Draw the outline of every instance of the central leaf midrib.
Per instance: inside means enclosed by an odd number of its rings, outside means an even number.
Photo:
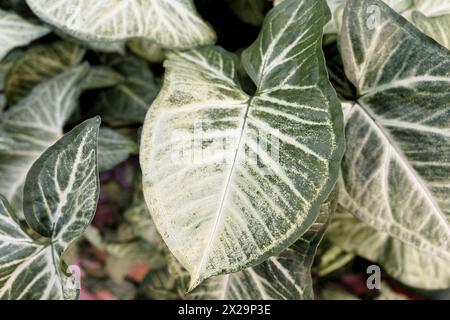
[[[222,194],[217,213],[214,223],[208,242],[207,246],[204,251],[198,268],[194,279],[197,280],[209,255],[211,248],[217,233],[217,231],[223,216],[224,205],[226,200],[229,193],[230,184],[236,168],[237,159],[240,151],[242,147],[243,141],[245,141],[244,136],[245,129],[247,125],[248,114],[253,100],[254,100],[255,96],[249,98],[247,103],[243,121],[240,130],[241,130],[231,167],[227,175],[225,187]]]

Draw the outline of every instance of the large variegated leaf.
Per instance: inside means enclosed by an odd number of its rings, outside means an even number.
[[[21,213],[22,193],[23,185],[27,174],[32,165],[41,154],[45,150],[59,139],[63,133],[63,126],[72,114],[77,105],[77,101],[80,91],[79,84],[88,72],[88,67],[84,65],[70,70],[35,87],[31,94],[16,105],[6,111],[2,116],[0,124],[0,129],[6,132],[14,142],[8,149],[0,151],[0,194],[4,195],[14,206],[17,212]]]
[[[46,27],[32,24],[22,18],[16,14],[5,11],[0,9],[0,60],[3,59],[8,52],[16,47],[27,45],[34,40],[43,36],[49,33],[50,29]]]
[[[78,294],[76,279],[66,276],[67,272],[61,256],[70,244],[82,234],[92,218],[95,211],[99,188],[97,166],[97,137],[100,120],[96,118],[87,121],[77,127],[44,152],[30,170],[25,187],[24,205],[28,226],[45,237],[45,241],[36,241],[16,223],[12,209],[8,205],[6,199],[0,196],[0,299],[76,299]]]
[[[450,287],[450,270],[448,261],[415,248],[391,236],[385,232],[379,231],[360,221],[354,217],[341,207],[339,207],[327,231],[327,237],[346,251],[356,254],[381,265],[386,272],[396,279],[409,286],[431,290],[442,289],[446,289]]]
[[[329,11],[324,1],[302,1],[290,0],[282,3],[268,13],[260,37],[243,55],[244,67],[257,85],[257,93],[252,98],[243,92],[237,79],[235,57],[218,47],[204,47],[199,49],[169,54],[165,63],[166,71],[163,89],[147,113],[141,140],[141,162],[145,197],[156,225],[172,252],[191,275],[191,289],[210,276],[233,272],[260,263],[272,255],[281,253],[309,228],[317,216],[321,205],[333,188],[343,150],[342,117],[336,96],[328,81],[321,46],[322,30],[329,17]]]
[[[308,231],[291,247],[283,251],[280,255],[270,258],[258,266],[248,268],[236,273],[211,278],[204,282],[192,292],[184,297],[188,299],[198,299],[247,300],[301,300],[314,298],[311,274],[311,268],[317,247],[321,240],[330,218],[336,207],[337,193],[333,193],[329,201],[323,204],[318,218]],[[180,288],[187,288],[183,284]]]
[[[33,46],[17,59],[12,67],[9,71],[5,81],[5,92],[10,105],[14,105],[20,100],[28,95],[36,85],[51,78],[56,75],[65,71],[78,64],[84,56],[85,50],[75,44],[68,42],[57,42],[47,45]]]
[[[28,5],[41,19],[57,27],[70,35],[84,40],[105,41],[114,41],[139,37],[151,40],[165,47],[176,48],[187,48],[199,45],[214,43],[215,37],[214,31],[198,15],[192,0],[141,0],[137,1],[119,0],[99,0],[94,3],[89,0],[27,0]]]
[[[342,167],[345,191],[340,202],[355,215],[376,229],[384,231],[410,245],[450,261],[450,169],[450,52],[423,34],[379,0],[350,0],[346,8],[341,43],[346,73],[357,89],[359,98],[346,114],[346,126],[347,148]],[[370,5],[379,8],[379,24],[367,24],[367,13]]]
[[[115,125],[143,123],[146,114],[148,109],[158,93],[160,88],[159,84],[148,65],[145,61],[132,56],[128,56],[122,61],[113,66],[126,78],[116,86],[100,93],[96,99],[94,107],[93,113],[101,115],[103,121]]]
[[[419,12],[414,12],[412,15],[412,20],[415,25],[423,32],[432,38],[445,47],[450,50],[450,13],[434,17],[428,17],[423,14]]]
[[[136,154],[138,150],[137,144],[129,137],[115,130],[108,128],[101,128],[100,130],[98,143],[99,163],[99,170],[102,171],[111,169],[120,163],[127,159],[130,154]]]

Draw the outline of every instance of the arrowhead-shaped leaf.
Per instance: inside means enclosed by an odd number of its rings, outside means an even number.
[[[346,192],[341,198],[342,205],[364,222],[412,246],[450,261],[450,129],[450,52],[423,34],[379,0],[352,0],[347,3],[341,40],[342,51],[347,75],[358,90],[358,100],[346,113],[346,127],[347,149],[341,168]],[[369,7],[377,8],[377,19],[368,20],[377,23],[367,23]]]
[[[0,9],[0,61],[4,58],[9,51],[17,47],[23,46],[28,44],[34,40],[43,36],[50,32],[49,28],[32,24],[22,18],[17,14],[8,12]]]
[[[243,65],[257,85],[257,92],[252,98],[242,90],[237,79],[236,57],[217,47],[206,47],[184,52],[170,53],[165,63],[166,71],[163,88],[147,114],[141,139],[141,162],[145,197],[156,225],[172,252],[191,275],[191,289],[210,276],[238,271],[261,262],[273,255],[279,254],[301,236],[316,219],[321,205],[334,186],[343,149],[342,116],[335,93],[328,81],[321,45],[323,25],[329,20],[329,11],[324,1],[299,1],[289,0],[282,3],[268,13],[260,37],[243,55]],[[180,146],[187,146],[188,150],[180,150]],[[271,148],[262,148],[265,143]]]
[[[26,191],[24,202],[25,214],[28,225],[36,232],[44,236],[46,240],[36,241],[20,228],[15,220],[13,212],[4,198],[0,196],[0,299],[76,299],[78,293],[72,278],[68,277],[61,256],[70,244],[81,235],[92,219],[97,203],[99,188],[97,165],[97,141],[99,118],[94,118],[83,123],[64,136],[57,142],[43,153],[30,170],[25,187]]]
[[[37,16],[72,36],[85,40],[102,41],[114,41],[139,37],[151,40],[165,47],[176,48],[187,48],[205,44],[212,44],[215,40],[215,33],[198,15],[192,0],[141,0],[137,1],[119,0],[98,0],[94,2],[83,0],[27,0],[28,4]]]
[[[36,85],[50,79],[56,75],[73,67],[79,64],[86,51],[74,43],[60,41],[47,45],[33,46],[18,58],[8,73],[5,82],[5,93],[7,97],[9,105],[13,105],[28,95]]]

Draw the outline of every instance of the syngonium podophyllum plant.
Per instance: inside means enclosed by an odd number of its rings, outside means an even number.
[[[227,1],[228,8],[247,24],[260,28],[258,36],[237,55],[215,44],[215,29],[201,18],[191,0],[108,1],[21,0],[1,2],[0,17],[0,224],[0,299],[78,299],[80,284],[70,265],[84,250],[87,243],[109,256],[105,272],[119,284],[134,261],[146,261],[151,267],[137,289],[148,299],[313,299],[313,282],[344,269],[358,256],[382,267],[386,274],[407,286],[427,290],[450,289],[450,6],[447,0],[341,0]],[[140,168],[129,177],[133,195],[121,207],[118,234],[90,224],[96,209],[99,189],[109,192],[109,184],[99,184],[98,171],[109,172],[133,154],[139,154]],[[323,298],[345,297],[320,291]],[[165,68],[162,81],[158,73],[161,62]]]

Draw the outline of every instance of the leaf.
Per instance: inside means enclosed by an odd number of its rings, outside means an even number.
[[[424,13],[429,16],[433,16],[440,10],[447,10],[450,6],[446,5],[447,0],[382,0],[383,2],[405,18],[411,21],[411,15],[414,11],[418,10]],[[348,0],[328,0],[329,4],[332,9],[333,17],[334,24],[329,24],[327,30],[326,28],[326,33],[331,34],[341,33],[340,32],[342,25],[342,20],[345,7]],[[372,10],[368,13],[374,13]],[[427,5],[431,3],[431,6]]]
[[[144,194],[154,221],[170,250],[191,275],[191,289],[209,277],[238,271],[261,262],[273,255],[279,254],[301,236],[316,219],[321,205],[334,186],[343,149],[341,112],[334,92],[328,81],[321,47],[322,29],[330,15],[324,1],[286,1],[269,12],[258,40],[243,55],[243,65],[257,85],[257,93],[252,98],[241,90],[237,78],[235,57],[218,47],[205,47],[190,51],[169,53],[165,63],[166,71],[163,88],[147,114],[141,138],[141,166],[143,170]],[[257,137],[271,145],[271,154],[260,146],[258,151]]]
[[[125,135],[115,130],[108,128],[101,128],[99,135],[99,144],[98,148],[99,152],[99,170],[104,171],[109,170],[113,168],[117,165],[126,160],[130,154],[136,154],[138,151],[138,146],[132,139]]]
[[[341,40],[342,52],[347,76],[357,88],[359,100],[346,112],[346,128],[347,148],[342,165],[342,173],[345,191],[341,193],[340,203],[354,215],[374,228],[428,253],[450,260],[449,222],[450,208],[450,138],[450,116],[449,112],[450,90],[450,52],[423,34],[379,0],[352,1],[347,4]],[[368,6],[377,6],[379,10],[379,25],[366,24]]]
[[[81,91],[79,85],[89,71],[87,65],[82,65],[59,75],[35,87],[31,94],[14,106],[3,113],[0,125],[0,129],[5,131],[14,142],[7,150],[0,150],[0,191],[14,206],[19,215],[21,211],[23,183],[29,170],[38,157],[50,146],[58,140],[63,134],[63,127],[77,106],[77,100]]]
[[[2,44],[0,48],[0,61],[4,58],[8,52],[17,47],[28,45],[32,41],[49,33],[50,31],[47,27],[31,24],[16,14],[1,10],[0,11],[0,43]]]
[[[84,80],[80,85],[83,90],[87,90],[102,89],[112,87],[117,85],[125,80],[123,76],[112,68],[105,66],[99,65],[91,67],[88,74]]]
[[[186,48],[213,43],[215,39],[214,31],[199,17],[192,0],[142,0],[138,1],[116,0],[102,0],[96,1],[95,5],[84,0],[27,0],[27,3],[37,16],[72,36],[88,41],[114,41],[135,38],[144,38],[156,42],[164,47],[173,48]]]
[[[5,81],[6,76],[9,70],[12,66],[14,62],[21,54],[20,50],[14,50],[9,54],[1,61],[0,62],[0,91],[2,92],[4,91]]]
[[[140,57],[150,62],[154,63],[158,63],[163,61],[165,57],[164,50],[157,44],[151,41],[144,39],[133,39],[127,42],[128,48],[134,53]]]
[[[115,67],[126,79],[116,86],[100,93],[96,99],[92,113],[101,115],[103,121],[113,125],[138,124],[142,124],[148,109],[158,93],[160,88],[156,79],[148,65],[145,61],[132,56],[128,56]]]
[[[33,46],[29,49],[16,60],[7,75],[5,83],[5,91],[9,104],[13,105],[28,95],[36,85],[49,79],[79,64],[86,51],[74,43],[58,41],[48,45]]]
[[[235,14],[239,17],[239,19],[248,24],[256,26],[260,26],[263,21],[266,8],[267,9],[269,2],[266,0],[228,0],[226,1],[233,12]]]
[[[430,254],[426,251],[421,251],[391,236],[385,232],[379,231],[364,223],[355,218],[342,207],[339,207],[327,231],[327,237],[332,240],[335,244],[347,251],[365,258],[380,265],[391,276],[409,286],[431,290],[442,289],[450,288],[450,272],[448,266],[448,261]]]
[[[445,47],[450,50],[450,14],[433,17],[428,17],[419,12],[415,11],[412,15],[412,20],[415,25],[423,32],[432,38]]]
[[[29,226],[35,231],[46,237],[46,241],[36,241],[20,228],[14,219],[14,215],[5,198],[0,197],[0,299],[25,299],[29,300],[46,299],[76,299],[78,294],[72,278],[67,275],[61,256],[70,244],[81,235],[91,220],[95,211],[99,189],[98,176],[96,165],[96,144],[99,122],[99,117],[87,121],[75,128],[42,154],[30,170],[25,187],[26,191],[24,202],[25,213]]]

